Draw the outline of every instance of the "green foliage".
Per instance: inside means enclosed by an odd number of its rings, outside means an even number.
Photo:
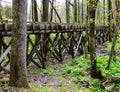
[[[65,83],[63,84],[58,88],[61,90],[67,90],[68,88],[67,89],[68,85]]]
[[[120,51],[120,36],[118,36],[116,45],[115,46],[115,50]],[[111,50],[112,42],[107,42],[107,46],[106,50],[110,51]]]
[[[92,85],[91,87],[90,85],[90,89],[91,89],[95,92],[107,92],[107,90],[103,89],[100,88],[99,81],[98,79],[93,79],[92,82],[91,86]]]
[[[50,68],[47,68],[45,71],[45,73],[49,76],[55,75],[56,74],[54,70]]]
[[[32,43],[35,43],[35,35],[30,35],[30,40],[31,38]],[[32,45],[30,44],[29,43],[28,49],[28,53],[30,53],[32,49]]]
[[[51,39],[54,39],[56,37],[56,33],[51,33],[50,36]]]
[[[13,16],[12,11],[12,7],[8,5],[6,5],[2,7],[2,5],[0,8],[3,19],[12,19]]]
[[[31,85],[31,88],[37,92],[54,92],[52,87],[51,86],[45,87],[43,87],[39,85]]]
[[[71,79],[72,77],[72,80],[76,83],[80,82],[78,81],[83,82],[88,82],[90,85],[89,89],[93,91],[94,92],[108,92],[104,89],[100,88],[99,81],[98,79],[91,79],[90,76],[88,76],[90,73],[90,65],[91,67],[90,57],[89,57],[86,59],[84,55],[79,58],[77,59],[72,59],[69,64],[64,65],[64,71],[63,69],[62,74],[66,76],[66,77]],[[97,57],[97,68],[101,70],[103,75],[106,76],[120,76],[120,64],[118,60],[120,60],[120,57],[117,57],[117,61],[116,62],[112,62],[111,65],[111,66],[110,70],[107,70],[105,69],[107,65],[109,56],[101,56]],[[116,87],[118,88],[120,85],[120,84],[117,84]]]
[[[73,60],[69,63],[73,66],[78,64],[78,60],[76,59],[72,59]]]
[[[65,65],[65,68],[63,72],[61,73],[64,75],[68,75],[66,74],[72,73],[70,72],[74,69],[73,68],[67,65]]]
[[[80,75],[80,76],[77,77],[77,79],[82,81],[85,82],[89,81],[89,78],[88,80],[89,77],[85,77]]]
[[[120,64],[119,61],[113,62],[112,61],[111,66],[109,70],[107,70],[105,69],[107,65],[108,61],[109,56],[108,58],[108,56],[103,56],[105,57],[98,57],[97,60],[98,63],[97,64],[98,68],[102,70],[103,75],[112,76],[120,76],[120,69],[119,71],[120,66],[119,68]],[[118,61],[120,58],[118,57],[117,58]]]
[[[120,92],[120,83],[118,83],[117,82],[116,87],[118,90],[118,92]]]
[[[82,69],[78,68],[76,69],[75,69],[71,72],[75,75],[80,75],[82,73]]]

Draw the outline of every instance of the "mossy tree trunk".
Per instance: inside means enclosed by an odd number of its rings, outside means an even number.
[[[88,16],[89,24],[89,47],[90,53],[91,67],[91,77],[93,78],[97,78],[102,79],[103,78],[101,74],[101,71],[99,70],[97,70],[97,66],[96,62],[97,64],[96,54],[95,39],[95,17],[96,9],[98,1],[99,0],[90,0],[88,5],[89,11],[89,15],[88,13],[89,17]]]
[[[109,69],[110,68],[110,65],[112,60],[116,61],[116,52],[115,52],[115,47],[117,42],[118,32],[119,31],[119,24],[120,24],[120,15],[119,15],[120,14],[120,0],[117,0],[115,1],[115,6],[116,6],[116,14],[114,15],[115,22],[113,27],[115,28],[113,30],[114,30],[114,32],[112,32],[114,35],[113,35],[113,41],[112,41],[111,52],[110,52],[110,56],[109,56],[108,65],[107,66],[106,69]],[[111,0],[109,0],[109,3],[112,6],[112,1]],[[112,26],[109,24],[110,29],[112,29]],[[109,20],[111,24],[111,20]],[[109,12],[110,13],[113,11]],[[112,13],[112,14],[114,14]],[[115,16],[115,15],[117,15]],[[109,16],[110,17],[110,16]],[[111,30],[110,31],[111,31]]]
[[[112,5],[112,1],[110,0],[108,0],[108,4],[107,2],[108,6],[107,4],[108,8],[108,19],[107,17],[109,29],[110,33],[108,34],[110,34],[109,41],[112,41],[113,33],[114,33],[113,24],[113,16]]]
[[[27,71],[26,66],[26,31],[27,27],[26,29],[27,12],[27,0],[13,0],[13,28],[12,35],[11,50],[10,65],[10,80],[9,85],[12,86],[21,88],[22,87],[26,88],[30,88],[28,83],[26,75]]]

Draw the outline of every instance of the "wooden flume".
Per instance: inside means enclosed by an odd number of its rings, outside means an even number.
[[[41,68],[44,67],[45,69],[45,60],[46,62],[49,58],[53,58],[56,59],[60,62],[62,62],[67,54],[72,55],[70,56],[74,58],[74,54],[77,47],[79,54],[84,54],[80,52],[83,51],[84,53],[85,41],[86,41],[85,38],[86,26],[84,25],[76,24],[58,23],[39,22],[28,22],[26,23],[27,27],[27,32],[26,30],[27,38],[27,54],[26,52],[27,58],[27,64],[28,66],[31,62],[34,63],[37,67]],[[12,31],[12,27],[13,23],[9,21],[1,21],[0,24],[0,57],[6,52],[7,48],[9,48],[11,40]],[[105,41],[109,40],[109,28],[106,26],[96,26],[96,42],[100,44],[104,43]],[[5,72],[5,68],[9,63],[10,54],[9,52],[3,60],[3,56],[2,59],[0,62],[0,71],[4,70]],[[35,43],[32,39],[31,35],[38,35],[39,33],[39,41],[38,39]],[[43,34],[50,34],[50,38],[49,36],[45,41],[42,41]],[[48,51],[47,52],[47,56],[43,56],[44,51],[43,53],[42,49],[45,47],[46,47]],[[79,39],[81,39],[81,43],[79,43]],[[50,45],[46,46],[46,43]],[[53,34],[54,32],[54,37],[52,36]],[[78,46],[79,44],[79,48]],[[83,38],[80,38],[81,37]],[[8,59],[5,59],[6,58]]]

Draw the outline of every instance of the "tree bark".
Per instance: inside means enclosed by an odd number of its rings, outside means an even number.
[[[110,52],[109,60],[108,60],[108,65],[107,65],[106,69],[109,69],[110,67],[111,62],[113,60],[116,61],[116,55],[115,54],[116,52],[115,52],[115,47],[117,42],[117,37],[118,37],[119,23],[120,22],[119,20],[120,20],[120,16],[119,16],[120,10],[119,10],[120,9],[120,1],[119,0],[116,0],[116,3],[115,3],[116,4],[115,6],[116,6],[116,16],[114,17],[116,23],[115,22],[113,27],[114,27],[114,32],[112,32],[114,35],[113,35],[112,47],[111,47],[111,52]],[[110,4],[111,3],[112,3],[111,0],[109,0],[109,5],[112,5],[112,4]],[[111,23],[111,19],[109,15],[109,21]],[[111,28],[111,24],[109,24],[110,29],[113,29]],[[112,11],[110,13],[111,13]],[[110,30],[110,31],[112,31]],[[109,6],[110,7],[110,6]],[[113,13],[112,13],[113,14]],[[111,15],[112,16],[112,15]]]
[[[28,83],[26,75],[27,71],[26,66],[26,32],[27,26],[26,28],[27,12],[27,0],[13,0],[13,26],[12,35],[11,50],[10,65],[10,80],[9,85],[12,86],[21,88],[22,87],[26,88],[30,88],[29,84]]]
[[[43,62],[43,66],[44,70],[45,68],[44,62],[46,61],[46,57],[48,52],[48,48],[47,47],[49,44],[47,38],[49,38],[50,34],[49,36],[49,33],[45,33],[47,34],[43,34],[42,37],[42,43],[44,44],[41,44],[41,51],[43,60],[40,62]],[[48,22],[49,21],[48,18],[49,14],[48,16],[49,12],[49,0],[42,0],[43,8],[43,12],[42,21],[44,22]],[[46,42],[46,40],[47,40],[47,41]],[[47,43],[44,43],[45,42]]]
[[[82,6],[81,18],[81,22],[83,25],[84,21],[84,11],[83,0],[82,1],[82,5],[81,8]]]
[[[70,23],[70,0],[66,0],[66,23]]]
[[[77,22],[78,17],[77,19],[78,15],[77,12],[78,14],[77,10],[78,6],[77,8],[77,0],[74,0],[74,23],[78,23]]]
[[[80,23],[80,0],[78,0],[78,23]]]
[[[103,17],[104,17],[103,20],[104,20],[103,25],[107,24],[105,23],[106,19],[105,15],[106,11],[105,4],[106,0],[103,0],[103,14],[104,12]]]
[[[2,20],[2,5],[0,1],[0,20]]]
[[[50,12],[51,14],[50,18],[50,22],[54,21],[53,20],[53,9],[54,11],[53,7],[51,7],[51,11]],[[51,6],[55,6],[54,5],[54,0],[51,1]]]
[[[54,6],[51,1],[49,1],[51,5],[51,6],[53,9],[58,18],[60,23],[62,22],[61,18],[60,17],[56,9]],[[54,1],[54,2],[56,2]],[[54,15],[55,16],[55,15]],[[56,18],[56,17],[55,18]],[[56,20],[56,19],[55,19]]]
[[[97,66],[96,62],[97,64],[96,60],[97,61],[96,57],[96,53],[95,40],[95,17],[96,9],[98,1],[99,0],[90,0],[89,3],[88,7],[89,9],[89,45],[90,53],[91,67],[91,77],[93,78],[97,78],[102,79],[103,78],[101,74],[101,72],[102,71],[98,70],[97,69],[96,65]]]
[[[32,4],[32,21],[38,21],[38,13],[37,8],[37,4],[36,0],[31,0]]]
[[[86,29],[85,42],[85,58],[89,57],[88,56],[88,47],[89,49],[88,45],[89,33],[88,35],[89,28],[89,24],[88,26],[89,22],[88,24],[89,20],[88,22],[88,15],[89,17],[88,12],[88,3],[87,3],[86,12]],[[86,0],[86,2],[88,1]]]

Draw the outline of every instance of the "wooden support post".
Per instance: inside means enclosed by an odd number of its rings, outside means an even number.
[[[2,62],[2,60],[6,57],[9,52],[10,54],[11,46],[9,46],[6,50],[1,56],[0,58],[0,62]]]

